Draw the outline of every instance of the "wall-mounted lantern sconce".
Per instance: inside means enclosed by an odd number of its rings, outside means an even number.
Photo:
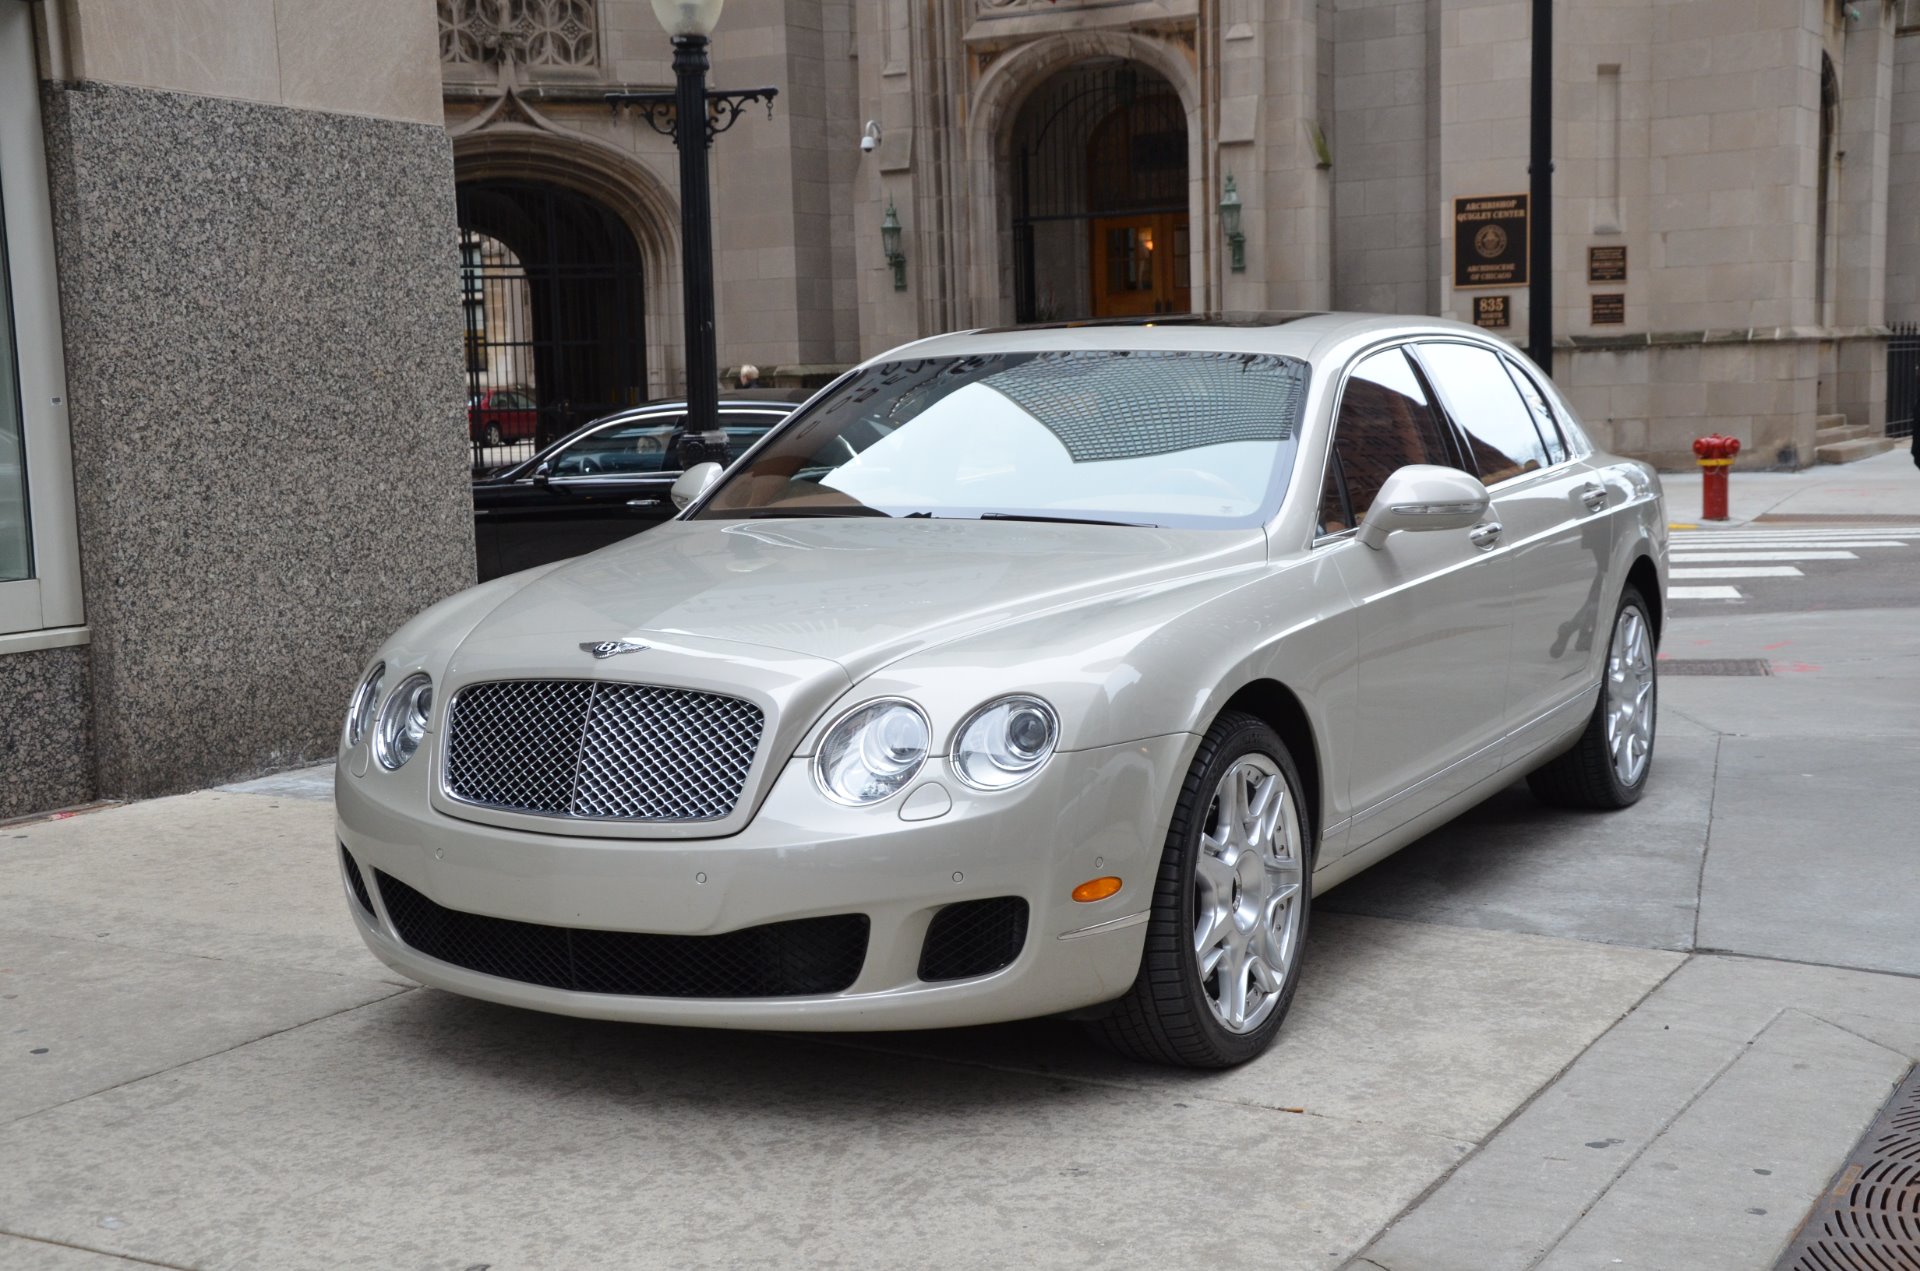
[[[881,227],[883,249],[887,262],[892,268],[894,276],[894,290],[899,291],[906,289],[905,265],[906,259],[901,248],[902,228],[891,197]]]
[[[1226,178],[1224,194],[1219,205],[1223,235],[1231,251],[1231,272],[1245,272],[1244,235],[1241,230],[1241,217],[1242,205],[1233,176],[1229,173]]]

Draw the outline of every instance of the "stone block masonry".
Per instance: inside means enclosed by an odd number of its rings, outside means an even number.
[[[98,795],[155,795],[330,753],[346,695],[370,649],[407,617],[474,577],[450,145],[440,127],[80,81],[44,88],[46,140],[59,268],[90,650]]]

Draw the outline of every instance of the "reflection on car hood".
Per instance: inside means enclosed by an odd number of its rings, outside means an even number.
[[[901,656],[1038,610],[1074,606],[1187,581],[1209,572],[1262,565],[1267,557],[1261,530],[1183,530],[997,521],[850,519],[676,522],[553,569],[501,603],[468,637],[484,643],[549,636],[557,643],[675,634],[764,646],[839,661],[856,680]]]

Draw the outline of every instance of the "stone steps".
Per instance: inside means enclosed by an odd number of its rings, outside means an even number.
[[[1897,443],[1889,440],[1880,432],[1868,426],[1849,426],[1844,413],[1817,416],[1814,457],[1817,464],[1842,464],[1866,459],[1894,448]]]
[[[1863,460],[1896,448],[1899,443],[1883,436],[1867,436],[1838,442],[1815,444],[1815,461],[1820,464],[1841,464]]]

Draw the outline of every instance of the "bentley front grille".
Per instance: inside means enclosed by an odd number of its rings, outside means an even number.
[[[764,715],[753,703],[724,695],[643,685],[583,680],[527,680],[478,683],[460,690],[449,709],[445,788],[454,799],[491,808],[595,820],[656,822],[717,820],[734,811],[763,733]]]

